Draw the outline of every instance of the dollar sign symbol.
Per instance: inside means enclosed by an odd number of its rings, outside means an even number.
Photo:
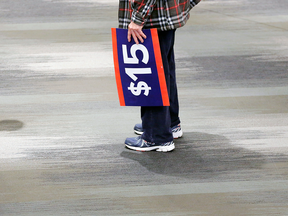
[[[130,83],[130,87],[128,87],[128,91],[129,89],[133,95],[138,96],[141,94],[142,90],[144,90],[144,95],[148,96],[149,94],[149,90],[151,90],[151,87],[148,86],[147,83],[146,83],[142,81],[140,81],[139,83],[138,81],[137,87],[135,87],[133,82]]]

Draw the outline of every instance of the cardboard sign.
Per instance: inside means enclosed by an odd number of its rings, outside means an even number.
[[[157,29],[152,29],[142,30],[147,37],[144,42],[137,45],[133,39],[129,44],[127,37],[128,29],[120,29],[112,28],[112,36],[113,50],[115,73],[116,81],[120,104],[122,106],[170,106],[169,101],[161,54],[158,37]]]

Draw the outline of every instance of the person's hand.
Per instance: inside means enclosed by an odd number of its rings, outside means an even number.
[[[128,42],[132,41],[131,40],[131,36],[132,36],[136,44],[139,44],[138,38],[142,44],[144,41],[145,38],[146,40],[146,35],[144,34],[142,30],[143,26],[138,25],[133,22],[131,22],[128,27],[128,36],[127,34]]]

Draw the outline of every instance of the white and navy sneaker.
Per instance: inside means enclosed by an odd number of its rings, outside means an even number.
[[[171,128],[173,136],[174,139],[181,138],[183,136],[183,132],[181,128],[181,125],[179,124]]]
[[[175,150],[175,146],[173,141],[164,143],[156,143],[148,142],[141,138],[141,136],[136,137],[128,138],[125,141],[125,146],[130,149],[137,151],[151,151],[155,150],[159,152],[168,152],[173,150],[174,148]]]
[[[181,125],[179,124],[171,128],[173,136],[174,140],[175,139],[179,138],[183,136],[183,132],[181,128]],[[143,130],[142,125],[140,122],[138,125],[137,123],[134,127],[134,133],[138,135],[142,135],[143,134]]]
[[[134,129],[134,133],[138,135],[142,135],[143,133],[142,123],[137,123],[139,124],[135,124]]]

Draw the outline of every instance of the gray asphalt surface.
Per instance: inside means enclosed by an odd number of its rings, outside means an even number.
[[[175,45],[181,118],[184,137],[175,141],[176,148],[172,153],[142,152],[130,151],[124,147],[124,138],[133,136],[133,126],[140,121],[139,107],[119,107],[114,75],[110,27],[117,27],[117,0],[0,0],[0,215],[7,216],[84,215],[217,215],[221,216],[242,215],[288,215],[288,30],[287,0],[240,0],[204,0],[191,11],[191,17],[186,26],[178,30]]]

